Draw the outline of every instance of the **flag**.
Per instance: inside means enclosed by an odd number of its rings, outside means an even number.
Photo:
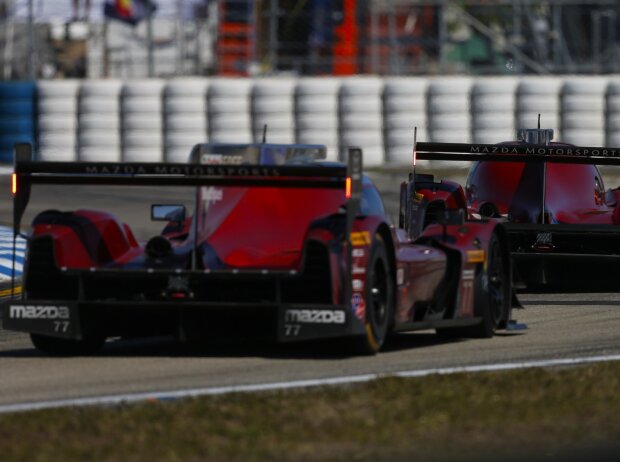
[[[155,12],[157,8],[156,3],[152,0],[106,0],[104,4],[104,13],[105,17],[122,21],[132,25],[135,25]]]

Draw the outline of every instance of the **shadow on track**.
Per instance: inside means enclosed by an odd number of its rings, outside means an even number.
[[[595,293],[580,293],[581,297],[575,296],[571,297],[571,294],[538,294],[530,293],[525,296],[525,294],[520,294],[519,300],[526,309],[529,306],[543,306],[547,305],[554,306],[578,306],[583,305],[585,309],[589,306],[614,306],[620,308],[620,294],[616,293],[607,293],[603,294]]]
[[[180,343],[172,336],[133,339],[109,339],[99,353],[89,356],[96,357],[172,357],[220,358],[259,357],[267,359],[334,360],[356,357],[346,339],[332,339],[320,341],[311,341],[287,344],[279,344],[268,338],[244,338],[214,339],[208,342],[192,343]],[[469,340],[467,339],[453,339],[437,336],[433,332],[423,331],[414,333],[401,333],[390,336],[378,356],[380,359],[381,354],[421,348],[426,348]],[[33,348],[25,348],[21,345],[15,349],[5,349],[0,351],[0,357],[25,358],[52,357]]]

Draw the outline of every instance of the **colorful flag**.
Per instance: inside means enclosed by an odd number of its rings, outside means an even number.
[[[157,8],[157,4],[151,0],[106,0],[104,4],[104,13],[105,17],[119,20],[132,25],[135,25],[155,12]]]

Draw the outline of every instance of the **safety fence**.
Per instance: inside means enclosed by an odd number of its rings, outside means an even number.
[[[239,142],[261,141],[266,124],[268,142],[320,143],[327,145],[330,160],[342,159],[348,145],[363,147],[366,165],[372,166],[409,164],[411,160],[414,127],[418,127],[418,139],[426,141],[493,143],[513,139],[517,127],[536,127],[540,113],[542,127],[556,129],[556,139],[575,144],[620,146],[620,75],[601,77],[454,77],[436,78],[408,77],[293,78],[204,78],[133,80],[43,80],[35,82],[29,94],[20,83],[0,83],[0,130],[3,142],[0,160],[10,162],[12,154],[7,142],[34,141],[37,158],[45,160],[124,161],[186,161],[193,144],[206,141]],[[15,94],[20,104],[9,103]],[[23,109],[18,115],[14,112],[17,105]]]

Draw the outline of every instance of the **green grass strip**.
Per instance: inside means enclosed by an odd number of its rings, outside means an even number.
[[[85,461],[253,461],[272,460],[315,461],[416,460],[420,461],[469,460],[563,460],[620,460],[620,404],[620,363],[615,362],[561,369],[538,369],[474,374],[436,375],[417,379],[387,378],[359,385],[251,394],[232,394],[175,401],[116,406],[59,409],[0,415],[0,460],[4,462]]]

